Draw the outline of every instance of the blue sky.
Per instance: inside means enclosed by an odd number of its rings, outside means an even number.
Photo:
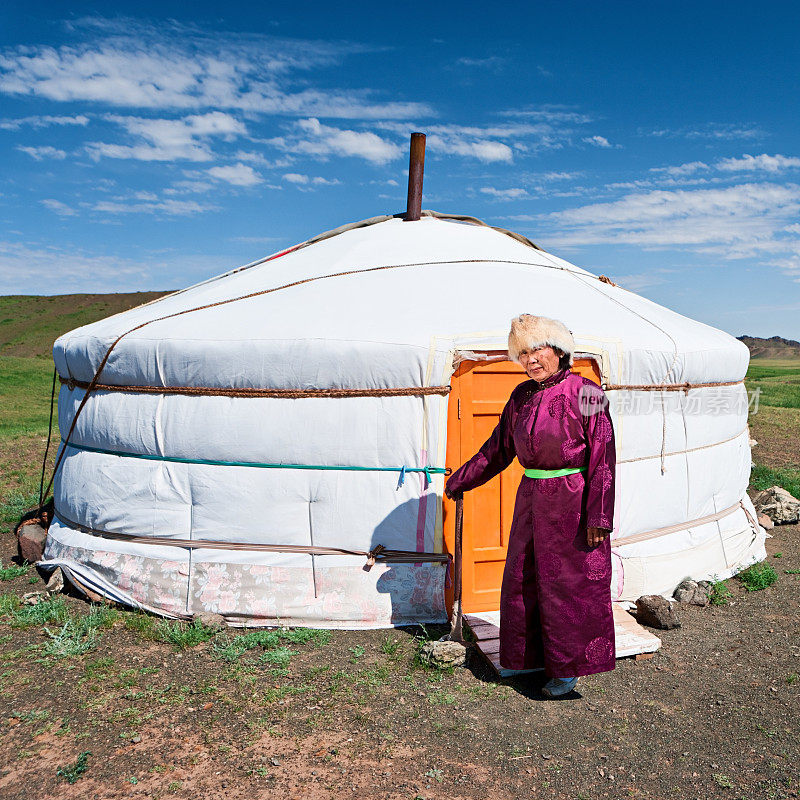
[[[423,207],[465,214],[522,232],[550,251],[672,308],[733,333],[800,338],[800,124],[798,112],[800,6],[791,3],[687,2],[593,2],[412,4],[338,3],[155,3],[4,3],[0,20],[0,293],[104,292],[180,288],[347,222],[405,209],[408,136],[415,129],[429,134]]]

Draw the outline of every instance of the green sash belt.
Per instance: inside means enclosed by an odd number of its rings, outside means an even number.
[[[527,468],[523,471],[526,477],[534,479],[541,479],[565,476],[572,474],[586,472],[586,467],[581,467],[579,468],[564,468],[548,470],[548,469]]]

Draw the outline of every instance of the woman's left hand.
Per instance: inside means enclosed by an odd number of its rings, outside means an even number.
[[[587,544],[591,547],[597,546],[603,542],[610,533],[610,531],[606,529],[597,527],[587,527]]]

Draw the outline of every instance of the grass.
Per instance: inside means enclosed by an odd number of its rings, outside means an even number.
[[[331,631],[308,628],[296,628],[298,629],[258,630],[231,637],[227,634],[219,635],[213,645],[213,651],[216,657],[232,663],[238,661],[246,652],[258,648],[268,652],[276,653],[282,650],[286,650],[285,644],[299,644],[314,643],[318,648],[330,642]],[[265,658],[268,663],[279,663]],[[281,656],[273,656],[279,660]]]
[[[800,468],[771,468],[759,465],[754,465],[751,472],[750,486],[758,492],[776,485],[783,488],[795,497],[800,498]]]
[[[751,361],[746,377],[746,385],[749,390],[760,389],[759,405],[785,408],[800,408],[800,364],[795,360],[780,360],[759,359]]]
[[[751,566],[738,574],[737,577],[742,583],[747,591],[757,591],[762,590],[774,584],[778,579],[778,575],[771,565],[762,562]]]
[[[727,605],[728,601],[731,596],[731,592],[725,580],[714,580],[711,585],[710,602],[711,604],[716,606]]]
[[[2,602],[0,602],[0,612],[6,613],[9,617],[13,628],[26,628],[51,624],[65,624],[70,616],[64,597],[56,595],[42,600],[34,605],[22,605],[17,597],[16,607],[4,612]]]
[[[38,480],[36,480],[37,488],[23,491],[18,489],[11,491],[2,503],[0,501],[0,524],[7,525],[14,525],[18,522],[25,511],[38,505]]]
[[[64,767],[59,767],[56,771],[57,776],[63,778],[68,784],[73,784],[88,770],[88,757],[92,753],[89,751],[83,751],[77,758],[74,764]]]
[[[31,566],[32,565],[26,562],[21,565],[12,564],[4,568],[0,563],[0,581],[8,581],[27,574]]]
[[[205,626],[197,620],[187,624],[181,621],[163,620],[154,625],[154,639],[173,645],[176,650],[180,650],[195,646],[208,641],[216,636],[217,630]]]

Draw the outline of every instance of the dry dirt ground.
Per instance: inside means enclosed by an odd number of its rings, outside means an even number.
[[[548,703],[539,698],[540,678],[498,681],[478,656],[468,668],[444,674],[417,666],[415,658],[424,630],[332,632],[329,639],[288,645],[285,667],[268,662],[259,648],[227,661],[219,652],[226,636],[181,650],[152,638],[151,618],[122,611],[99,638],[95,649],[81,656],[49,657],[43,648],[50,638],[42,625],[19,629],[0,617],[0,797],[7,799],[222,798],[483,798],[797,798],[800,777],[800,527],[776,527],[766,549],[780,580],[763,591],[747,592],[737,579],[729,579],[730,603],[706,608],[680,606],[681,629],[659,633],[664,645],[651,661],[620,660],[613,672],[581,679],[575,699]],[[0,447],[3,481],[12,486],[19,463],[39,455],[41,442],[24,439]],[[33,571],[0,584],[3,595],[43,590],[41,579]],[[0,556],[7,567],[16,550],[8,528],[0,538]],[[71,785],[65,775],[86,752],[84,773]],[[77,597],[65,598],[75,614],[86,615],[90,605]],[[767,459],[770,436],[760,436],[756,455]]]

